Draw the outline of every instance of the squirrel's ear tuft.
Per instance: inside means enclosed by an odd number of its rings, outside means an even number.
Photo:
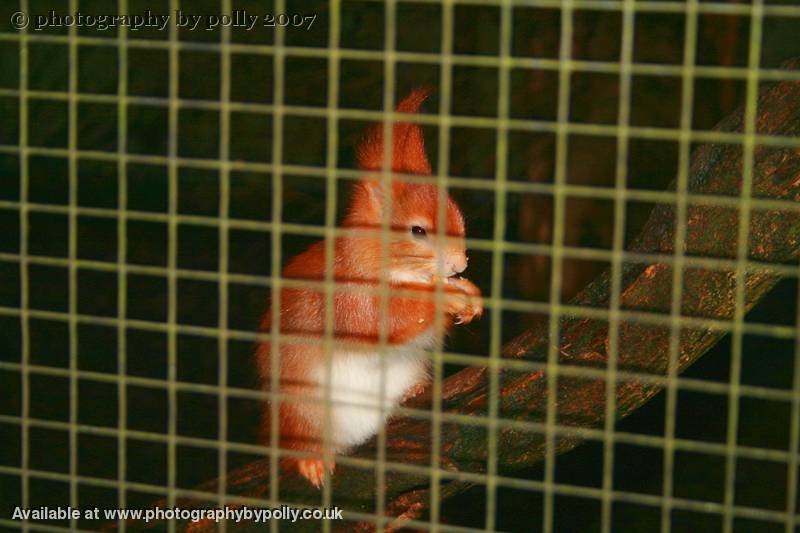
[[[431,174],[431,167],[425,152],[423,131],[419,125],[405,122],[396,122],[393,129],[392,171],[413,174]],[[370,129],[366,137],[358,149],[358,159],[359,167],[363,170],[376,171],[382,169],[384,159],[383,124],[377,124]],[[430,94],[430,87],[421,87],[414,90],[398,104],[396,111],[403,113],[417,113],[420,107]]]

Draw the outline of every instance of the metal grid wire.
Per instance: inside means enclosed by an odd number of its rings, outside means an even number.
[[[230,284],[272,288],[274,308],[280,305],[280,288],[298,285],[297,281],[280,278],[283,236],[325,237],[330,252],[334,237],[350,233],[335,227],[338,179],[348,182],[362,177],[359,172],[338,168],[339,134],[336,121],[348,119],[382,122],[389,138],[392,121],[405,117],[392,112],[339,108],[340,61],[380,61],[384,64],[383,110],[394,109],[395,66],[399,62],[439,66],[441,83],[438,114],[413,116],[415,123],[437,126],[439,147],[450,147],[453,127],[489,128],[497,132],[495,179],[489,181],[449,175],[449,157],[439,157],[433,178],[403,176],[407,179],[495,194],[492,239],[467,238],[467,248],[491,253],[491,285],[484,288],[491,321],[489,351],[484,357],[434,350],[432,411],[404,408],[399,412],[432,421],[432,450],[440,449],[443,421],[486,427],[488,467],[485,474],[454,473],[443,468],[434,452],[429,469],[386,461],[386,432],[380,432],[377,461],[337,458],[342,464],[378,469],[375,515],[345,512],[348,519],[373,521],[379,529],[386,525],[384,479],[392,471],[430,475],[431,520],[413,525],[432,530],[454,529],[440,523],[441,481],[458,479],[486,485],[486,530],[495,530],[498,488],[510,487],[544,493],[542,530],[554,530],[555,496],[581,496],[601,501],[602,531],[611,531],[613,503],[626,502],[661,508],[661,530],[671,530],[673,510],[692,510],[721,515],[725,531],[732,531],[735,518],[751,518],[783,524],[792,532],[800,519],[796,508],[800,435],[800,342],[796,326],[745,323],[744,272],[764,270],[797,277],[797,266],[764,263],[747,258],[747,241],[751,209],[799,210],[794,202],[751,197],[755,146],[800,146],[800,138],[757,134],[755,124],[759,82],[800,79],[800,72],[760,68],[763,19],[767,16],[800,19],[799,6],[735,3],[614,0],[443,1],[440,54],[396,51],[397,1],[385,2],[385,50],[376,51],[341,48],[340,1],[330,2],[329,41],[325,48],[286,46],[282,28],[275,28],[274,45],[232,43],[229,28],[222,28],[219,43],[182,41],[172,23],[166,40],[140,39],[121,27],[115,39],[82,35],[72,26],[66,36],[26,31],[0,33],[0,40],[19,45],[19,88],[0,88],[0,96],[19,100],[19,143],[0,146],[0,153],[19,156],[19,201],[1,200],[0,208],[19,214],[19,253],[0,253],[0,261],[19,265],[19,306],[0,306],[0,314],[21,319],[20,363],[0,361],[0,370],[18,373],[22,383],[20,416],[0,415],[0,421],[21,427],[20,466],[0,466],[0,472],[21,478],[21,506],[31,507],[30,480],[39,478],[69,483],[70,505],[78,507],[78,485],[118,489],[118,506],[128,507],[127,492],[136,491],[166,497],[170,506],[185,496],[220,504],[276,505],[281,503],[276,453],[272,453],[269,502],[229,495],[223,482],[214,496],[177,487],[177,447],[186,445],[217,451],[219,473],[228,471],[228,452],[265,454],[262,447],[233,442],[228,437],[230,399],[261,400],[264,393],[229,385],[229,340],[272,342],[274,354],[281,337],[276,321],[265,335],[230,327]],[[664,437],[617,431],[613,415],[598,429],[566,427],[556,423],[556,397],[549,395],[545,424],[502,419],[498,412],[499,369],[546,370],[549,390],[555,390],[560,375],[606,379],[608,412],[614,412],[616,384],[630,380],[660,385],[667,391]],[[559,343],[551,341],[546,362],[522,361],[501,358],[502,311],[548,314],[550,339],[559,339],[560,316],[608,320],[610,334],[607,370],[558,365]],[[743,147],[743,184],[740,198],[688,193],[690,149],[697,142],[737,143]],[[747,85],[743,134],[692,130],[693,81],[696,77],[743,80]],[[747,67],[696,66],[698,16],[702,14],[742,15],[751,18]],[[680,329],[705,327],[732,334],[732,364],[727,384],[677,376]],[[684,256],[688,207],[697,205],[740,208],[737,259]],[[735,269],[737,283],[735,315],[731,321],[680,316],[685,268]],[[750,334],[797,341],[792,391],[741,383],[743,337]],[[625,206],[629,200],[676,205],[675,253],[668,256],[625,251]],[[686,15],[683,65],[634,63],[634,22],[637,13],[676,13]],[[739,397],[791,402],[790,448],[786,451],[738,445]],[[626,188],[630,139],[669,140],[680,146],[676,191],[645,191]],[[672,306],[668,316],[621,309],[622,267],[625,262],[659,262],[673,267]],[[665,377],[617,369],[620,321],[670,327],[669,369]],[[679,76],[682,84],[679,128],[631,126],[632,76]],[[567,141],[573,133],[613,138],[617,141],[615,186],[602,188],[567,183]],[[554,8],[561,12],[560,45],[557,60],[511,57],[514,9],[523,5]],[[737,457],[787,464],[787,503],[784,511],[739,506],[735,498]],[[622,13],[621,60],[617,62],[573,59],[573,12],[579,8]],[[571,73],[605,73],[619,76],[619,109],[615,126],[570,122]],[[725,444],[676,437],[677,395],[682,389],[729,397]],[[725,457],[725,501],[718,503],[673,497],[675,452],[700,452]],[[510,70],[542,69],[558,74],[558,104],[556,121],[510,119]],[[455,415],[442,411],[441,388],[444,364],[487,365],[490,377],[488,417]],[[504,427],[546,432],[547,450],[543,481],[522,480],[498,473],[497,435]],[[551,132],[557,141],[554,183],[515,182],[508,177],[509,132]],[[565,245],[566,201],[570,198],[597,198],[614,201],[613,244],[610,250]],[[663,450],[663,486],[660,496],[614,490],[614,443],[624,443]],[[505,240],[508,193],[550,194],[554,203],[552,244],[515,243]],[[604,261],[611,264],[611,300],[607,311],[561,303],[562,265],[565,259]],[[602,486],[596,489],[556,482],[555,437],[570,434],[604,443]],[[500,7],[499,53],[492,57],[454,54],[454,8],[462,4]],[[496,118],[451,115],[453,66],[493,67],[499,76]],[[552,265],[548,303],[503,298],[503,259],[506,254],[549,255]],[[326,166],[322,167],[284,163],[284,117],[327,118]],[[237,53],[257,54],[273,60],[273,101],[270,105],[231,101],[231,56]],[[285,104],[285,58],[325,58],[329,71],[326,107]],[[179,59],[182,51],[216,51],[220,53],[220,101],[182,99],[179,95]],[[326,190],[325,225],[289,224],[282,215],[286,175],[324,179]],[[238,111],[271,118],[273,136],[270,163],[231,160],[231,114]],[[271,174],[271,221],[255,221],[231,217],[231,172],[250,171]],[[179,156],[179,111],[187,109],[219,112],[219,158],[207,159]],[[167,109],[168,144],[165,156],[128,153],[128,108],[134,104]],[[89,94],[78,92],[78,47],[90,45],[115,49],[119,57],[117,94]],[[164,98],[128,94],[129,50],[133,49],[156,49],[168,52],[169,94]],[[167,168],[168,202],[166,214],[128,209],[128,164],[158,164]],[[272,234],[271,277],[230,272],[228,230],[252,230]],[[177,341],[183,333],[217,340],[218,383],[202,384],[181,381],[177,373]],[[33,43],[60,44],[69,47],[69,75],[67,91],[34,90],[29,87],[29,46]],[[218,217],[178,213],[179,169],[209,169],[219,172]],[[80,103],[117,104],[117,151],[111,152],[78,148],[78,107]],[[126,334],[132,330],[166,333],[168,359],[166,380],[128,374]],[[38,203],[28,199],[31,156],[62,157],[68,160],[69,196],[66,205]],[[115,162],[118,176],[117,208],[83,207],[78,203],[78,165],[80,161]],[[78,369],[78,325],[101,325],[117,329],[117,374]],[[217,327],[181,324],[178,320],[178,280],[214,281],[218,287]],[[178,393],[208,393],[218,398],[218,439],[183,436],[177,431]],[[29,102],[66,101],[69,126],[67,148],[32,146],[29,142]],[[184,223],[219,229],[218,267],[214,271],[178,267],[178,230]],[[70,333],[68,369],[31,363],[30,321],[37,319],[65,322]],[[127,314],[128,275],[166,277],[168,309],[165,322],[129,318]],[[129,264],[127,221],[166,223],[169,232],[166,267]],[[127,428],[129,384],[166,392],[169,408],[166,434]],[[117,273],[116,318],[81,314],[78,309],[78,270]],[[130,438],[167,445],[167,486],[128,481],[126,444]],[[78,423],[79,380],[117,385],[117,427],[113,428]],[[117,262],[79,259],[77,220],[82,215],[117,221]],[[71,399],[68,423],[31,416],[31,376],[67,377]],[[35,309],[31,306],[29,267],[39,265],[68,269],[68,304],[66,312]],[[112,437],[118,442],[117,480],[94,477],[78,473],[78,438],[82,434]],[[69,227],[66,259],[36,255],[28,249],[31,213],[67,215]],[[31,431],[37,427],[69,432],[69,470],[65,473],[37,470],[30,465]],[[2,519],[3,526],[58,530],[62,528]],[[327,279],[318,285],[325,289],[330,311],[333,282],[329,263]],[[333,504],[330,482],[321,492],[324,507]],[[120,15],[129,12],[128,0],[117,1]],[[231,12],[231,0],[222,0],[220,12]],[[169,0],[171,13],[181,7],[179,0]],[[327,325],[325,341],[330,348],[332,325]],[[276,1],[275,13],[287,10],[284,2]],[[78,0],[69,0],[69,12],[78,10]],[[20,11],[29,11],[28,0],[20,0]],[[276,430],[270,448],[277,449]]]

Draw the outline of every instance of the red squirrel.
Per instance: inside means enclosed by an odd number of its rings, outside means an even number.
[[[323,484],[324,468],[325,386],[330,384],[330,453],[342,453],[376,435],[390,410],[429,382],[428,357],[425,352],[435,347],[439,334],[447,334],[454,324],[466,324],[484,312],[479,287],[465,278],[455,276],[467,268],[464,218],[454,199],[446,197],[445,240],[441,242],[437,211],[440,202],[438,188],[431,184],[413,184],[392,178],[389,199],[377,173],[381,170],[384,157],[382,124],[372,128],[358,150],[359,168],[370,173],[355,184],[342,227],[373,230],[336,238],[334,245],[333,341],[329,374],[322,344],[297,341],[297,336],[324,339],[326,299],[324,290],[319,286],[281,288],[280,298],[280,333],[294,336],[293,340],[280,339],[279,384],[282,397],[279,407],[279,444],[282,449],[310,452],[311,457],[281,459],[282,467],[296,470],[318,489]],[[400,122],[393,124],[392,171],[409,174],[432,174],[420,125]],[[325,279],[325,242],[319,242],[290,260],[282,272],[282,279],[320,281]],[[255,351],[262,390],[271,390],[271,341],[263,341]],[[417,89],[398,104],[397,112],[415,113],[428,95],[427,89]],[[380,350],[381,309],[380,288],[382,278],[388,287],[389,302],[385,302],[384,334],[389,346]],[[381,232],[384,210],[391,201],[391,231],[386,248],[382,248]],[[261,436],[263,444],[270,445],[270,404],[264,405]],[[270,331],[273,316],[268,308],[261,322],[262,331]],[[437,310],[435,295],[437,283],[440,287],[443,305]],[[433,331],[438,321],[443,331]],[[339,340],[347,341],[347,345],[337,346]]]

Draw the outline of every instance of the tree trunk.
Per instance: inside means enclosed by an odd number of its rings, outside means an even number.
[[[618,370],[663,377],[668,369],[671,331],[669,323],[673,278],[671,262],[675,240],[675,205],[659,204],[629,251],[654,255],[649,262],[623,263],[620,304],[622,311],[638,311],[636,318],[623,314],[618,321]],[[748,247],[750,261],[783,263],[797,259],[800,241],[800,148],[756,145],[751,198],[773,201],[767,206],[757,201],[751,208]],[[498,425],[496,449],[500,473],[528,467],[544,459],[546,452],[545,427],[549,381],[543,365],[533,371],[500,370],[497,400],[499,418],[541,424],[530,431]],[[681,325],[678,348],[678,371],[684,370],[726,335],[735,312],[736,266],[730,262],[715,269],[694,265],[684,267],[681,308],[682,316],[716,320],[715,324],[699,321]],[[735,260],[740,216],[738,206],[706,206],[691,200],[687,205],[685,255]],[[603,426],[606,414],[606,374],[577,377],[565,369],[559,372],[556,398],[558,426],[589,428]],[[688,192],[731,199],[738,197],[742,184],[742,149],[740,145],[703,145],[692,156]],[[608,320],[564,315],[560,316],[559,367],[588,367],[605,370],[609,344]],[[450,421],[441,423],[439,460],[442,470],[483,474],[487,467],[487,430],[483,426]],[[800,137],[800,82],[782,82],[764,91],[758,103],[757,134]],[[486,368],[469,368],[447,378],[442,385],[442,412],[475,417],[488,415],[489,375]],[[388,462],[425,467],[431,464],[431,422],[397,416],[388,424],[386,457]],[[389,464],[385,487],[387,516],[400,517],[391,527],[421,516],[430,506],[430,475],[393,471]],[[333,479],[333,503],[348,512],[375,513],[375,472],[340,463]],[[225,493],[257,499],[269,498],[269,457],[227,474]],[[616,384],[616,419],[629,415],[661,390],[661,384],[624,375]],[[547,327],[531,330],[504,346],[503,357],[545,362],[548,350]],[[745,275],[745,312],[751,308],[777,283],[781,275],[767,265],[749,268]],[[280,502],[320,505],[321,494],[295,475],[280,476]],[[609,307],[612,280],[606,272],[582,291],[570,305],[603,310]],[[744,123],[742,109],[719,123],[716,131],[741,133]],[[567,452],[580,442],[579,436],[559,431],[554,440],[555,453]],[[442,478],[439,497],[446,498],[471,486],[466,482]],[[208,502],[181,500],[180,507],[214,507],[217,481],[200,488],[211,492]],[[352,457],[375,459],[375,439],[356,450]],[[429,405],[429,390],[408,404],[419,407]],[[294,523],[291,528],[316,530],[320,523],[311,521]],[[185,524],[193,530],[215,530],[215,523]],[[370,530],[373,526],[366,522],[358,524],[359,530]],[[247,528],[253,524],[230,524],[230,528]],[[282,530],[291,524],[281,522]],[[346,527],[334,522],[333,528]]]

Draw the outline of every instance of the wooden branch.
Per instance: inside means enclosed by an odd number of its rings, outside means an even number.
[[[668,320],[671,305],[675,207],[660,203],[629,250],[655,254],[651,263],[625,263],[622,268],[621,310],[636,312],[636,318],[624,314],[619,321],[618,370],[663,377],[667,371],[671,331]],[[739,214],[736,200],[742,184],[742,146],[716,144],[701,146],[692,157],[688,192],[733,200],[728,206],[705,206],[700,198],[689,198],[685,252],[687,256],[736,260]],[[755,151],[752,198],[785,201],[767,207],[755,205],[750,211],[749,257],[756,262],[779,263],[796,260],[800,245],[800,167],[800,148],[759,145]],[[560,322],[557,422],[562,427],[594,428],[602,425],[606,415],[606,379],[604,371],[608,355],[609,326],[606,320],[563,315]],[[720,268],[689,266],[684,268],[681,315],[718,322],[683,324],[679,334],[679,371],[688,367],[726,334],[735,310],[736,273],[733,260]],[[529,431],[500,426],[497,435],[497,460],[501,473],[524,468],[543,460],[546,452],[544,429],[548,397],[547,376],[543,369],[531,372],[501,370],[499,377],[499,417],[542,424]],[[483,426],[444,421],[441,426],[442,449],[437,451],[442,469],[454,472],[485,473],[487,457],[487,431]],[[800,137],[800,82],[783,82],[765,91],[758,102],[757,130],[760,135]],[[488,414],[488,374],[485,368],[470,368],[451,376],[443,382],[442,406],[445,413],[467,415],[475,420]],[[392,419],[387,428],[387,461],[424,467],[430,465],[431,422],[400,417]],[[387,515],[403,517],[392,526],[420,517],[429,506],[429,475],[394,472],[390,464],[386,480]],[[373,514],[376,495],[374,472],[340,464],[333,479],[333,504],[350,511]],[[228,474],[225,493],[256,498],[269,497],[269,458],[264,458]],[[616,418],[629,415],[661,390],[659,383],[621,377],[616,385]],[[544,362],[548,349],[546,330],[527,332],[504,347],[504,356]],[[767,265],[746,271],[745,307],[748,311],[779,281],[779,275]],[[281,476],[280,501],[320,505],[321,494],[296,476]],[[570,305],[603,310],[608,309],[611,284],[608,272],[580,293]],[[555,453],[566,452],[581,442],[578,435],[559,432],[555,440]],[[715,130],[723,132],[743,131],[743,114],[741,110],[722,121]],[[466,482],[442,478],[441,495],[445,498],[469,486]],[[377,446],[374,440],[354,452],[353,457],[375,459]],[[568,367],[600,370],[591,376],[575,376]],[[424,395],[411,401],[415,407],[428,405],[430,399]],[[318,522],[294,524],[300,529],[317,530]],[[183,501],[181,507],[214,505],[198,501]],[[215,524],[193,524],[191,530],[215,529]],[[216,493],[216,481],[202,488]],[[357,528],[366,531],[373,527],[364,521]]]

